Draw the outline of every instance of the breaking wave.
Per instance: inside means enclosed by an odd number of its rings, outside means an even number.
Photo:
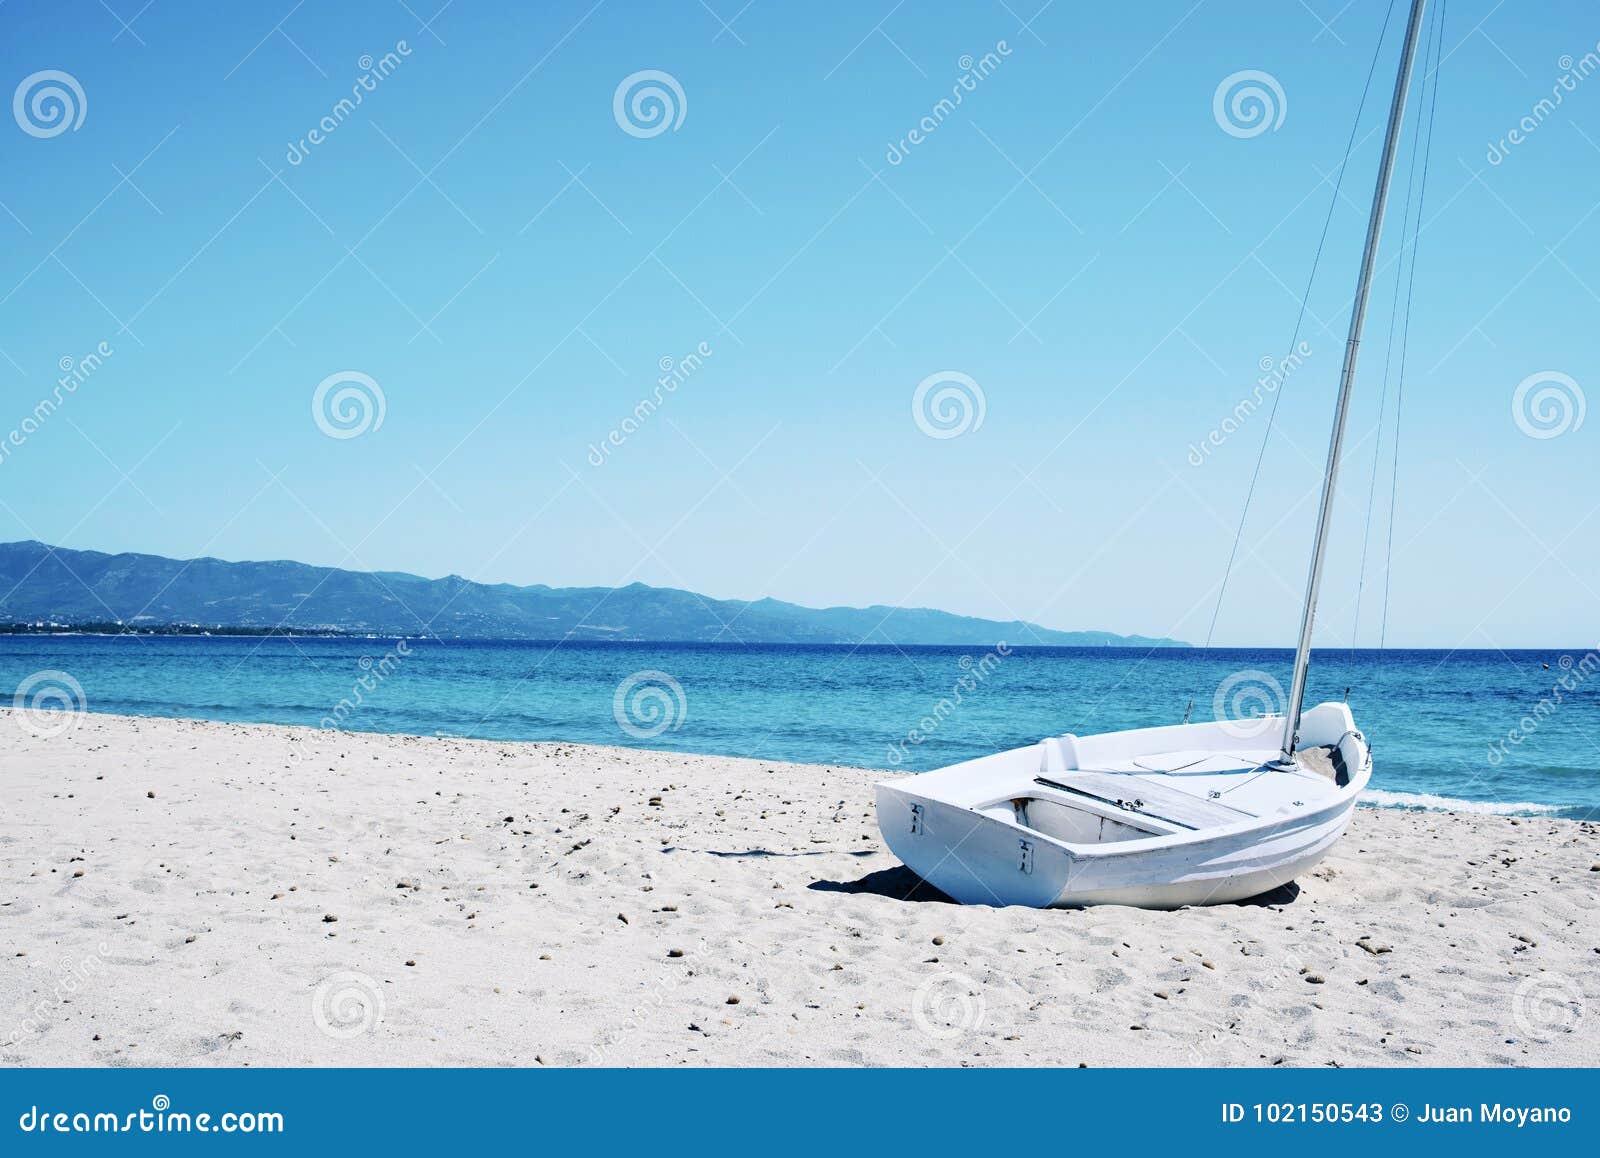
[[[1362,794],[1361,804],[1378,807],[1436,811],[1449,811],[1488,815],[1513,816],[1553,815],[1567,811],[1561,806],[1524,802],[1502,802],[1478,801],[1446,797],[1425,793],[1390,792],[1376,789],[1369,789]]]

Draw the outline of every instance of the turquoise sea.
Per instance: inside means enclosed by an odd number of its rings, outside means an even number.
[[[1288,650],[1225,649],[995,648],[570,643],[256,637],[0,636],[0,695],[21,688],[23,701],[79,703],[89,711],[348,728],[359,731],[628,745],[775,760],[925,770],[1059,733],[1105,731],[1206,718],[1277,708],[1293,659]],[[1405,807],[1441,806],[1586,817],[1600,811],[1600,658],[1588,647],[1562,651],[1325,651],[1314,656],[1309,703],[1346,695],[1376,754],[1371,803]]]

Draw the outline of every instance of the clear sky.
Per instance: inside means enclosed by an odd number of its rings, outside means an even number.
[[[164,0],[13,0],[0,8],[4,92],[24,88],[0,127],[0,430],[0,535],[103,550],[306,562],[520,583],[676,585],[723,597],[921,605],[1050,625],[1203,639],[1265,422],[1261,412],[1197,456],[1288,341],[1387,0],[783,4],[772,0],[507,4],[433,0],[216,5]],[[1600,17],[1588,0],[1451,0],[1410,330],[1389,642],[1490,647],[1593,645],[1600,602],[1599,415],[1580,425],[1575,404],[1600,386],[1600,76],[1581,75],[1600,38]],[[1406,5],[1394,13],[1302,335],[1312,351],[1290,377],[1216,642],[1292,644],[1344,330]],[[1368,331],[1318,642],[1349,643],[1406,186],[1404,154]],[[946,370],[967,376],[983,400],[957,437],[930,437],[912,415],[919,384]],[[1215,99],[1223,79],[1249,69],[1271,76],[1269,127]],[[1389,477],[1381,472],[1360,640],[1376,642]],[[323,396],[382,394],[357,437],[312,410],[319,383],[348,370]],[[618,86],[645,69],[668,74],[669,126]],[[23,422],[102,341],[110,351],[41,422]],[[1556,436],[1512,412],[1519,383],[1548,371],[1521,399],[1568,429]],[[705,349],[674,389],[657,391],[661,364]],[[661,404],[602,454],[594,449],[658,391]],[[1526,117],[1534,127],[1492,163],[1489,152]],[[31,92],[54,86],[75,109],[42,103]]]

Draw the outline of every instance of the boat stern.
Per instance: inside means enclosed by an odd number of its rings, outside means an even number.
[[[1067,889],[1072,857],[1066,848],[1002,816],[945,801],[915,791],[917,777],[878,782],[875,791],[878,826],[891,851],[919,877],[961,904],[1048,906],[1054,905]]]

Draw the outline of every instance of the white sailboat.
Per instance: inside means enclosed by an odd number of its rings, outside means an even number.
[[[878,824],[891,850],[919,876],[960,903],[1049,907],[1119,904],[1161,908],[1240,901],[1285,885],[1315,866],[1343,833],[1372,771],[1371,750],[1345,703],[1331,701],[1303,710],[1313,627],[1361,335],[1426,0],[1412,0],[1353,304],[1317,521],[1292,681],[1284,714],[1081,736],[1071,734],[875,786]]]

